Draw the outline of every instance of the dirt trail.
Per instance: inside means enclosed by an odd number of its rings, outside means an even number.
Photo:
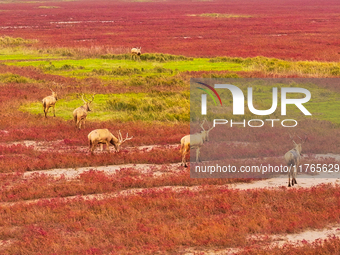
[[[316,230],[307,230],[299,233],[291,234],[285,234],[266,236],[274,240],[267,245],[261,244],[269,249],[272,247],[277,246],[281,247],[288,243],[288,242],[296,246],[300,246],[302,243],[302,241],[307,241],[309,244],[317,240],[321,240],[326,239],[333,236],[340,236],[340,224],[334,224],[322,229]],[[207,249],[203,250],[198,248],[197,249],[193,248],[185,249],[185,255],[194,255],[198,254],[207,255],[232,255],[242,251],[242,248],[228,248],[220,249],[222,248],[211,249]],[[249,238],[255,239],[259,240],[264,238],[260,236],[250,236]]]
[[[128,168],[132,168],[138,171],[143,174],[151,174],[154,176],[159,176],[165,173],[170,172],[175,172],[179,170],[180,163],[175,163],[173,164],[164,165],[148,164],[137,164],[115,165],[101,166],[87,167],[73,168],[55,169],[45,170],[26,172],[23,175],[24,178],[28,178],[37,174],[43,174],[48,175],[55,178],[59,178],[62,176],[68,179],[72,179],[76,178],[81,174],[88,171],[93,170],[98,171],[102,171],[106,174],[114,174],[118,171]]]
[[[39,151],[46,152],[50,151],[63,152],[70,152],[70,151],[74,152],[89,153],[89,146],[75,146],[65,144],[65,140],[60,140],[45,142],[47,141],[40,141],[25,140],[21,141],[7,143],[0,143],[1,146],[24,145],[22,146],[33,147],[34,150]],[[179,148],[180,144],[170,144],[168,145],[148,145],[132,147],[124,147],[123,150],[134,151],[142,151],[147,152],[153,149]],[[105,146],[103,152],[100,151],[99,147],[95,149],[94,153],[98,154],[99,153],[106,153]],[[110,152],[115,152],[115,149],[111,146],[109,146]]]
[[[103,193],[99,194],[81,195],[58,198],[61,201],[68,201],[73,199],[80,198],[87,200],[95,199],[99,200],[111,198],[119,196],[123,196],[138,195],[139,193],[156,192],[161,192],[165,190],[170,190],[176,192],[187,191],[198,192],[204,190],[204,186],[165,186],[149,188],[141,188],[122,190],[117,192]],[[161,165],[150,165],[144,164],[136,165],[132,165],[111,166],[95,168],[84,168],[70,171],[66,169],[62,173],[60,169],[51,170],[47,170],[48,174],[58,177],[65,173],[69,178],[73,178],[83,172],[93,169],[100,170],[109,173],[113,173],[128,166],[133,167],[142,171],[151,171],[155,175],[164,174],[164,169],[169,171],[169,172],[181,169],[178,164],[173,164],[166,168]],[[238,190],[259,189],[273,189],[287,186],[287,180],[286,176],[276,178],[272,178],[264,180],[255,181],[251,183],[242,183],[219,185],[214,186],[217,189],[234,189]],[[328,178],[320,178],[316,176],[305,178],[298,178],[298,184],[288,189],[308,188],[322,184],[340,185],[340,179],[331,174],[329,174]],[[54,198],[43,198],[41,199],[29,200],[17,202],[6,202],[0,203],[0,206],[12,206],[18,203],[30,204],[39,202],[40,201],[48,201],[56,199]],[[40,173],[43,171],[38,171],[34,172],[29,172],[24,175],[25,178],[36,173]],[[163,171],[159,171],[161,168]]]

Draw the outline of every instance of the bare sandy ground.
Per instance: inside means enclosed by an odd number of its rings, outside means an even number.
[[[48,141],[40,141],[25,140],[21,141],[7,143],[0,143],[1,146],[5,146],[22,145],[28,147],[32,147],[34,150],[39,151],[47,152],[49,151],[66,152],[73,151],[71,152],[89,153],[89,146],[74,146],[65,144],[64,140]],[[169,145],[150,145],[131,147],[123,147],[124,150],[133,151],[137,150],[147,152],[153,149],[157,149],[174,148],[181,146],[177,144],[171,144]],[[101,152],[98,146],[95,153],[106,153],[104,145],[104,150],[105,151]],[[109,146],[110,152],[115,152],[113,146]]]

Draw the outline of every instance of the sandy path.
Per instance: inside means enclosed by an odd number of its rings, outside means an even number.
[[[334,224],[322,229],[316,230],[307,230],[299,233],[291,234],[277,235],[273,235],[269,236],[273,241],[266,245],[262,244],[269,249],[274,246],[278,246],[281,247],[288,243],[288,242],[296,246],[302,245],[301,241],[305,241],[311,243],[317,240],[321,240],[326,239],[333,236],[340,236],[340,224]],[[199,254],[206,255],[232,255],[242,251],[242,249],[238,248],[227,248],[223,249],[219,248],[213,249],[204,249],[204,250],[197,248],[190,248],[185,250],[185,255],[195,255]],[[249,238],[262,239],[261,236],[252,236]]]
[[[48,141],[49,142],[43,141],[22,140],[24,141],[20,141],[8,143],[0,143],[1,146],[6,146],[21,145],[29,147],[33,147],[34,150],[44,152],[52,151],[59,152],[68,152],[73,151],[71,152],[89,153],[89,146],[83,146],[69,145],[65,144],[64,140]],[[124,150],[133,151],[142,151],[147,152],[153,149],[160,149],[179,148],[180,144],[170,144],[166,145],[148,145],[132,147],[123,147]],[[94,152],[95,154],[100,153],[106,153],[104,145],[104,150],[105,151],[101,152],[98,146]],[[115,152],[114,146],[110,146],[110,152]]]
[[[155,176],[159,176],[165,173],[170,172],[175,172],[180,170],[180,163],[175,163],[173,164],[162,165],[152,164],[135,164],[115,165],[99,166],[89,167],[71,168],[57,169],[43,170],[26,172],[23,174],[23,178],[28,178],[35,175],[40,174],[44,174],[55,178],[59,178],[63,176],[67,179],[72,179],[76,178],[81,174],[88,171],[93,170],[98,171],[102,171],[106,174],[114,174],[118,171],[128,168],[132,168],[138,171],[143,174],[152,174]]]

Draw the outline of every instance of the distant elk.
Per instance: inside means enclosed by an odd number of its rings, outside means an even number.
[[[137,59],[135,58],[140,57],[141,53],[141,47],[137,48],[132,48],[131,51],[132,59]]]
[[[201,133],[198,133],[184,136],[181,140],[181,145],[180,152],[182,156],[182,161],[181,165],[182,165],[187,168],[186,160],[186,156],[190,151],[190,149],[196,149],[196,162],[200,162],[200,150],[203,143],[209,141],[209,132],[214,128],[209,126],[209,130],[205,130],[203,126],[206,120],[206,119],[199,125],[202,129]]]
[[[128,132],[125,139],[123,139],[120,130],[119,131],[118,135],[118,139],[107,129],[97,129],[92,131],[88,134],[89,148],[92,155],[95,148],[99,143],[101,145],[101,149],[103,149],[102,145],[106,143],[106,148],[107,152],[110,152],[109,147],[110,144],[113,145],[116,151],[119,152],[120,148],[120,147],[124,142],[132,139],[134,137],[128,137]]]
[[[45,118],[47,118],[47,113],[50,107],[54,108],[53,109],[53,114],[55,118],[55,106],[56,102],[58,99],[57,93],[50,89],[52,91],[52,95],[48,96],[44,98],[43,98],[42,102],[44,114],[45,114]]]
[[[76,127],[76,128],[81,129],[81,127],[85,128],[85,124],[88,111],[91,111],[90,106],[91,103],[93,102],[95,94],[93,94],[91,100],[88,99],[82,93],[81,98],[84,103],[84,105],[77,108],[73,111],[73,116]],[[86,102],[85,100],[86,98],[87,100]],[[85,97],[85,99],[84,98]]]
[[[293,139],[293,138],[289,133],[289,135],[293,142],[295,146],[295,147],[286,153],[284,157],[287,165],[289,167],[288,176],[288,187],[294,186],[294,184],[297,184],[296,178],[297,174],[297,170],[299,166],[301,157],[302,156],[301,151],[302,153],[302,144],[307,140],[307,136],[306,135],[304,140],[302,139],[298,136],[301,141],[301,143],[297,144]]]

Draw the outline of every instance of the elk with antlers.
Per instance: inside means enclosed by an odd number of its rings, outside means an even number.
[[[287,165],[289,167],[288,176],[288,187],[294,186],[294,184],[297,184],[296,178],[297,174],[297,169],[300,163],[302,148],[302,144],[307,140],[307,136],[306,135],[304,140],[303,140],[298,136],[301,141],[301,143],[297,144],[293,139],[293,137],[289,134],[290,137],[295,145],[295,147],[286,153],[284,157]]]
[[[47,113],[50,107],[54,108],[53,109],[53,113],[55,118],[55,104],[58,99],[57,95],[58,94],[51,89],[50,89],[52,93],[53,94],[42,99],[43,108],[45,116],[46,119],[47,117]]]
[[[206,120],[205,118],[200,125],[202,129],[201,133],[198,133],[184,136],[181,140],[181,145],[180,152],[182,155],[182,161],[181,165],[182,165],[187,168],[186,159],[186,155],[189,153],[190,149],[196,149],[196,162],[200,162],[200,149],[204,142],[209,141],[209,132],[214,128],[209,126],[209,130],[205,130],[203,126]]]
[[[85,123],[88,111],[91,111],[90,106],[94,99],[94,96],[95,94],[92,95],[92,99],[90,100],[85,97],[85,99],[84,98],[84,94],[82,94],[81,97],[84,103],[84,105],[77,108],[73,111],[73,117],[75,122],[76,128],[81,129],[82,126],[82,124],[85,129]],[[86,98],[87,100],[86,102],[85,100]]]
[[[106,144],[106,148],[107,152],[110,152],[109,147],[110,143],[114,146],[116,151],[119,152],[120,147],[125,141],[130,140],[134,137],[128,137],[128,133],[125,139],[123,139],[120,130],[119,131],[118,135],[118,139],[107,129],[97,129],[92,131],[88,134],[88,138],[91,154],[93,154],[93,152],[97,144],[101,145]]]

